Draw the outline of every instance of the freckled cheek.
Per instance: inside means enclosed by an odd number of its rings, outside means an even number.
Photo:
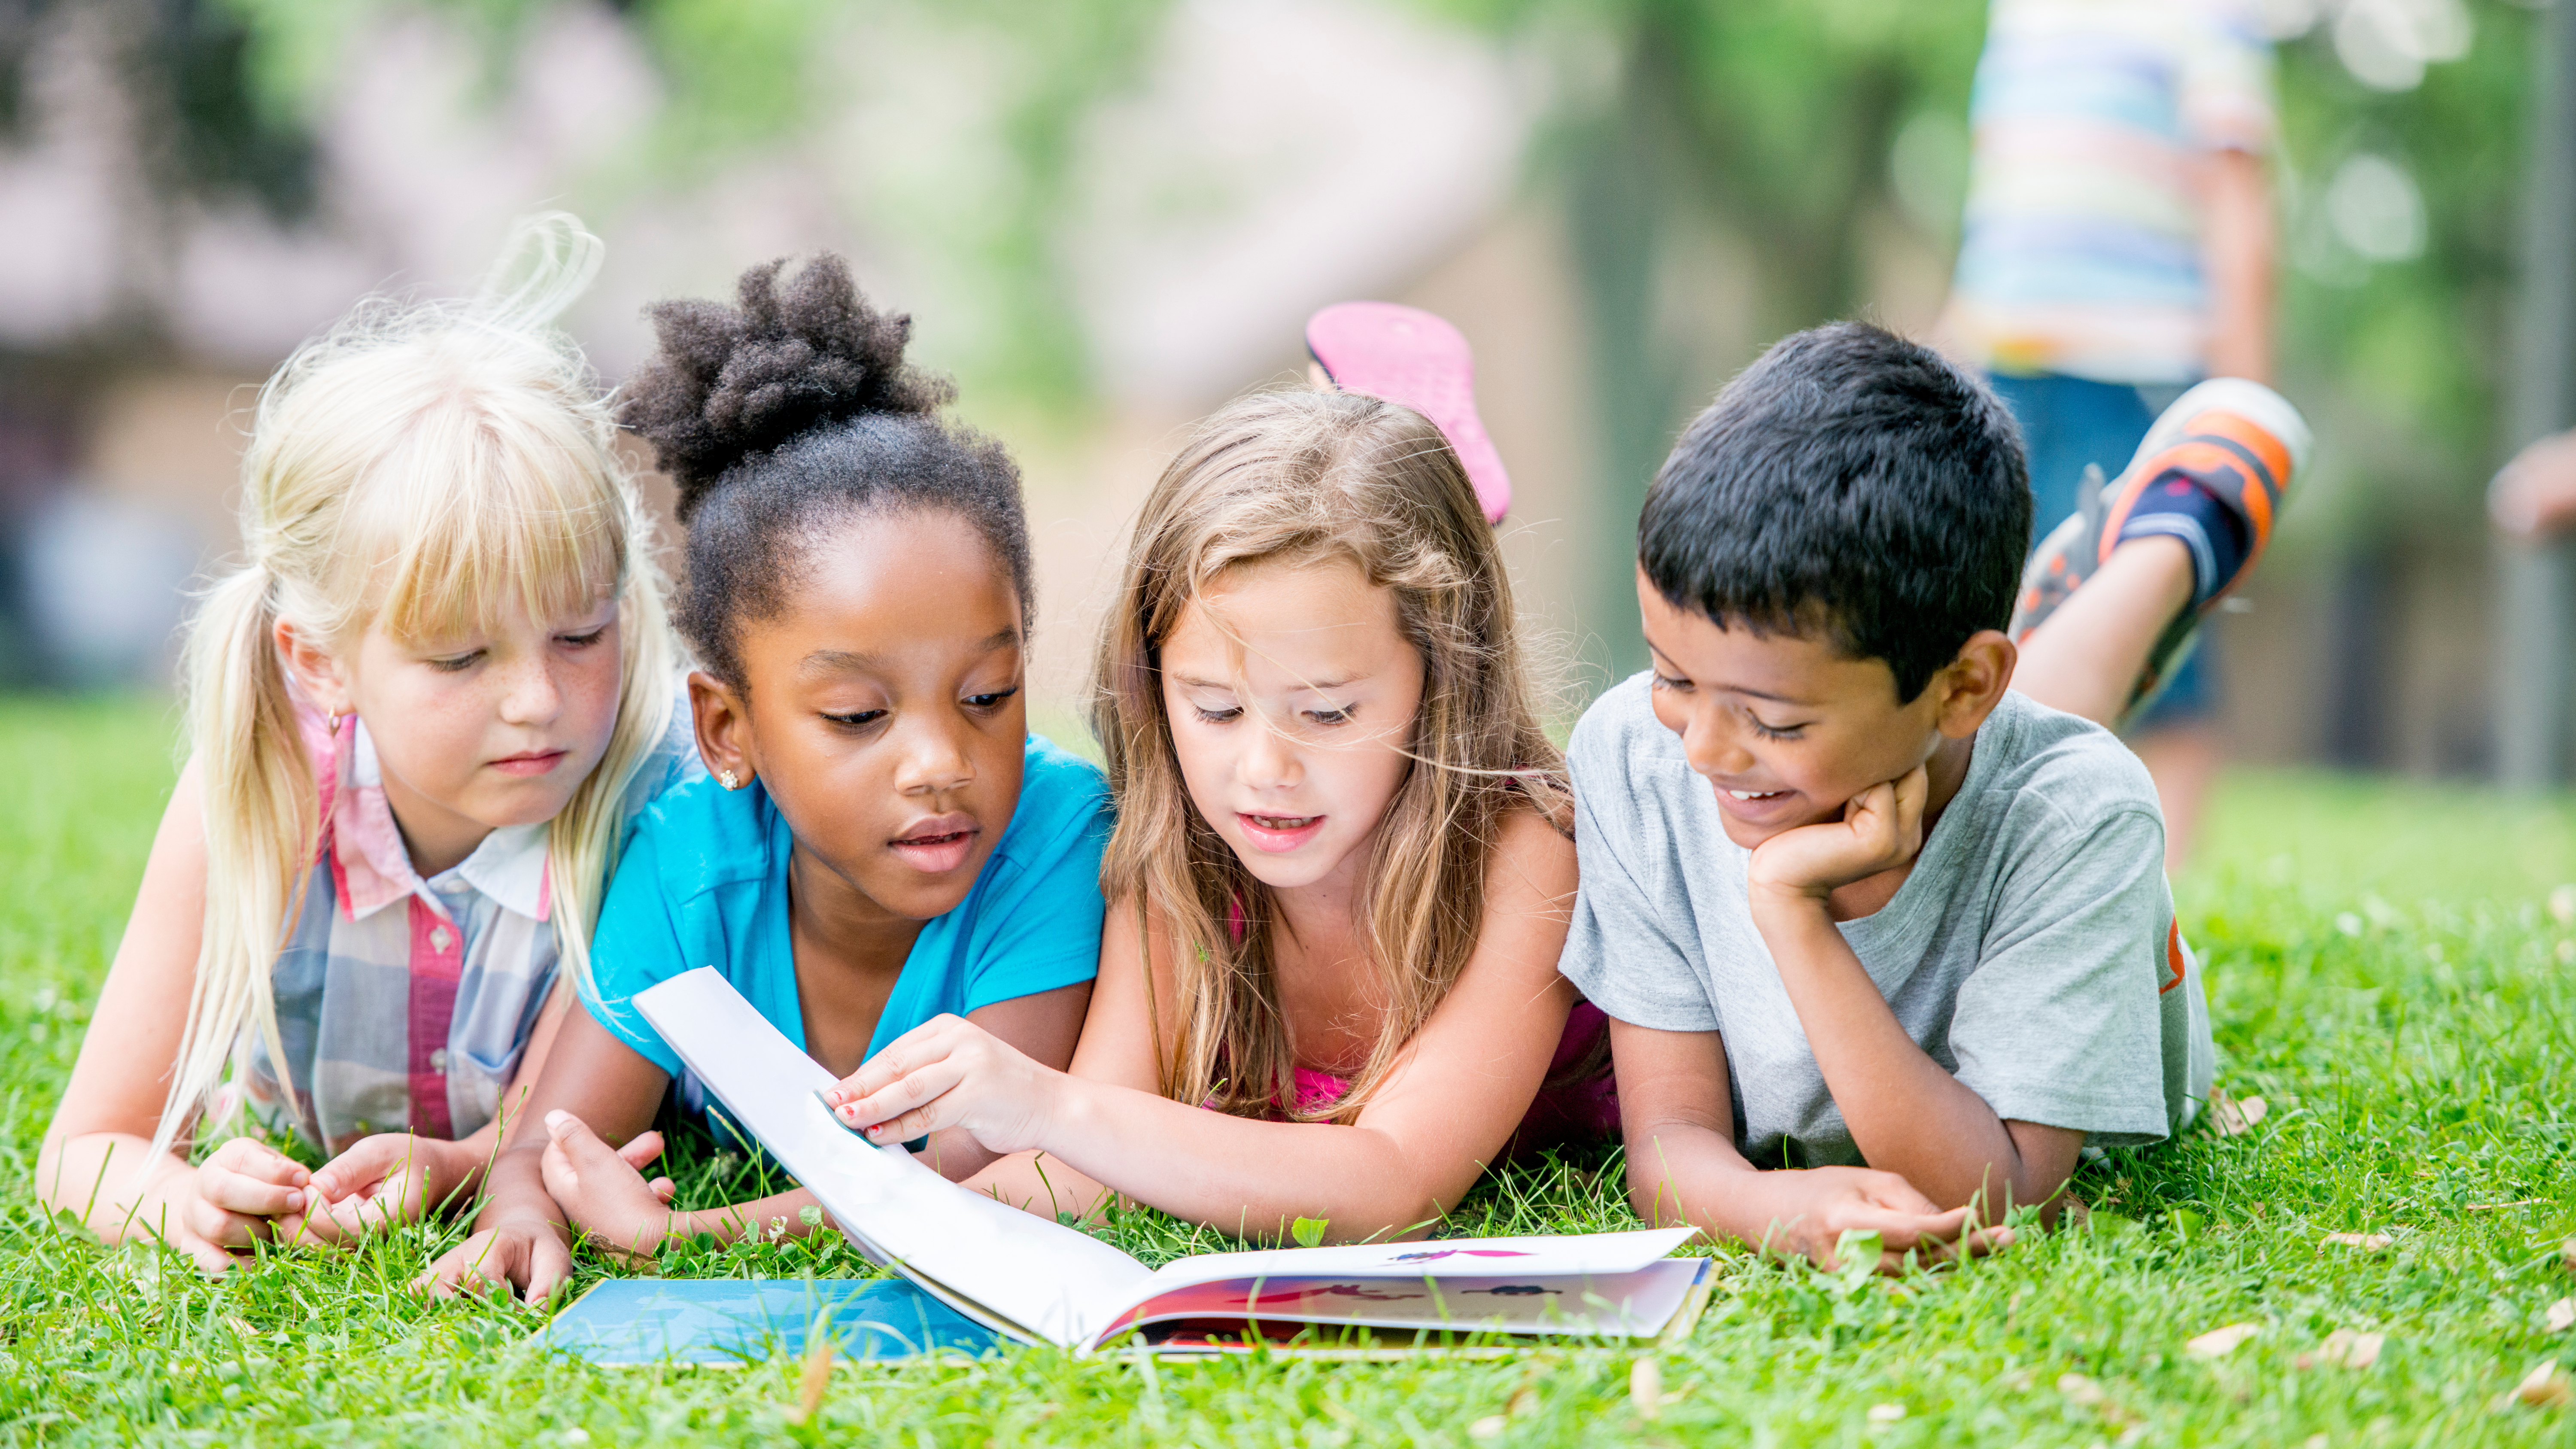
[[[579,743],[597,755],[604,753],[616,722],[622,673],[616,656],[610,652],[604,661],[586,660],[559,678],[558,688],[572,707],[566,711],[579,734]]]
[[[382,767],[432,798],[448,800],[476,783],[486,750],[485,725],[493,712],[474,689],[431,680],[417,687],[388,690],[384,697],[360,700],[360,710]]]

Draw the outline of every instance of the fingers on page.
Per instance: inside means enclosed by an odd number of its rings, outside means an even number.
[[[952,1060],[944,1060],[899,1079],[873,1095],[850,1102],[839,1110],[844,1123],[867,1130],[872,1140],[883,1140],[887,1130],[899,1123],[910,1125],[917,1119],[926,1119],[929,1107],[959,1083],[965,1075]]]
[[[830,1100],[836,1105],[857,1103],[881,1091],[889,1084],[901,1080],[909,1069],[905,1065],[904,1040],[899,1039],[830,1090]]]

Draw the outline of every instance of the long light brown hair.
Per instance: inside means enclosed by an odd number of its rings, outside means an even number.
[[[1322,392],[1282,392],[1244,396],[1207,418],[1162,475],[1144,506],[1098,651],[1095,723],[1120,815],[1103,866],[1103,892],[1161,919],[1171,945],[1178,1041],[1165,1042],[1163,1003],[1152,1003],[1163,1094],[1242,1115],[1348,1121],[1385,1078],[1468,963],[1484,920],[1488,865],[1506,816],[1533,807],[1562,827],[1568,818],[1560,755],[1540,728],[1504,561],[1458,458],[1438,429],[1415,411],[1370,397]],[[1259,562],[1344,558],[1393,595],[1399,626],[1425,664],[1424,690],[1406,747],[1411,762],[1372,839],[1362,901],[1383,1015],[1368,1061],[1340,1100],[1308,1113],[1298,1110],[1293,1045],[1279,1005],[1272,896],[1193,806],[1180,772],[1160,678],[1159,649],[1206,588],[1230,570]],[[1155,934],[1144,932],[1149,992]]]

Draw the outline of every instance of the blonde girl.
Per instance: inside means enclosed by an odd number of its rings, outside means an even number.
[[[1108,915],[1097,986],[1070,1072],[1050,1072],[955,1018],[931,1023],[889,1047],[835,1091],[845,1119],[882,1142],[955,1125],[1006,1156],[975,1181],[1039,1212],[1090,1209],[1111,1192],[1233,1233],[1275,1237],[1298,1218],[1325,1219],[1337,1240],[1416,1232],[1453,1206],[1523,1126],[1609,1128],[1607,1093],[1577,1068],[1603,1027],[1555,972],[1576,882],[1558,754],[1539,729],[1497,543],[1453,449],[1418,412],[1367,396],[1301,391],[1241,399],[1207,420],[1145,504],[1100,649],[1096,719],[1120,813],[1103,871]]]
[[[558,967],[583,968],[587,935],[629,819],[649,796],[695,764],[685,731],[673,731],[677,651],[665,617],[646,514],[613,449],[613,418],[580,356],[550,322],[598,270],[600,246],[569,216],[523,222],[482,296],[468,305],[368,306],[288,360],[261,392],[243,466],[243,564],[210,588],[185,640],[190,753],[153,844],[135,907],[39,1160],[39,1194],[109,1237],[158,1236],[217,1272],[262,1240],[330,1241],[471,1191],[496,1143],[508,1085],[545,1053]],[[317,1172],[247,1135],[191,1166],[189,1144],[241,1112],[334,1158]]]

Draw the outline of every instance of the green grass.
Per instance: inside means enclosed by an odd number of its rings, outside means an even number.
[[[2206,955],[2227,1086],[2272,1108],[2253,1133],[2114,1155],[2082,1178],[2106,1225],[2040,1240],[1959,1271],[1861,1282],[1729,1256],[1710,1310],[1691,1338],[1662,1355],[1659,1418],[1640,1418],[1627,1354],[1570,1348],[1492,1362],[1150,1364],[1021,1350],[936,1366],[844,1366],[833,1372],[820,1426],[791,1427],[799,1366],[604,1371],[548,1359],[516,1309],[415,1300],[403,1286],[440,1241],[425,1228],[341,1257],[289,1253],[211,1284],[154,1251],[113,1252],[45,1222],[29,1197],[33,1155],[125,913],[169,771],[168,716],[159,705],[14,702],[0,709],[0,1051],[0,1439],[37,1441],[580,1443],[662,1440],[956,1443],[1467,1444],[1518,1403],[1491,1442],[1948,1445],[2568,1443],[2576,1415],[2497,1402],[2537,1361],[2576,1357],[2542,1315],[2575,1287],[2558,1246],[2575,1228],[2576,1072],[2569,1067],[2576,891],[2550,896],[2576,877],[2576,804],[2514,804],[2468,789],[2259,774],[2230,780],[2201,865],[2179,886],[2187,927]],[[1500,1174],[1459,1215],[1464,1230],[1584,1229],[1628,1222],[1605,1154]],[[663,1266],[675,1274],[863,1273],[847,1251],[787,1245],[684,1253]],[[1142,1214],[1114,1229],[1124,1246],[1154,1258],[1207,1245],[1201,1235]],[[2375,1367],[2296,1366],[2338,1328],[2387,1335]],[[2193,1334],[2243,1321],[2261,1332],[2214,1362],[2184,1353]],[[744,1171],[699,1151],[681,1176],[699,1194]],[[2334,1231],[2391,1234],[2382,1253],[2320,1245]]]

